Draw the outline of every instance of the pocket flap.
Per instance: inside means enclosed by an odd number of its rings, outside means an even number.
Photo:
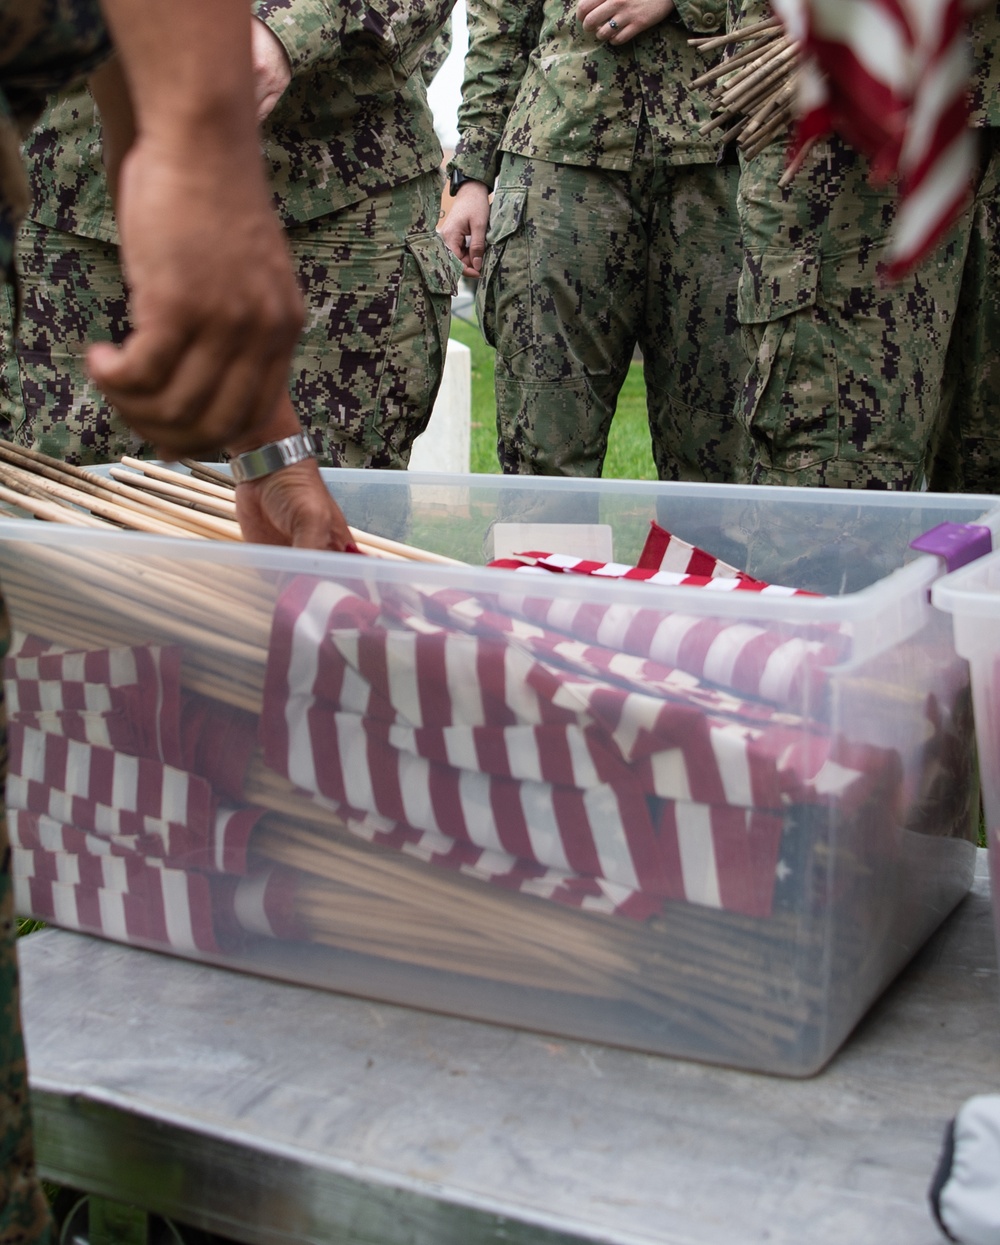
[[[453,296],[457,293],[462,269],[460,261],[450,251],[440,236],[434,233],[413,236],[408,239],[408,246],[418,265],[427,288],[431,293]]]
[[[739,322],[744,324],[769,323],[816,303],[820,266],[819,255],[809,250],[766,249],[758,253],[751,252],[746,255],[739,282],[737,297]]]
[[[526,189],[508,189],[499,186],[491,204],[488,230],[486,240],[489,245],[497,244],[516,232],[520,226],[527,195]]]

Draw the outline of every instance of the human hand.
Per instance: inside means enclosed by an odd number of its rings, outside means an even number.
[[[579,0],[577,12],[584,29],[593,34],[600,41],[617,46],[627,43],[640,34],[663,21],[675,8],[674,0]]]
[[[354,550],[353,540],[342,512],[324,484],[315,460],[307,460],[285,467],[262,479],[241,484],[236,488],[236,515],[245,541],[273,545],[289,545],[300,548],[336,551]]]
[[[99,342],[88,349],[87,364],[93,380],[139,436],[157,446],[162,457],[196,456],[220,449],[267,421],[287,384],[291,355],[302,324],[303,310],[281,228],[268,199],[257,149],[206,139],[194,160],[188,148],[141,132],[122,162],[116,203],[125,277],[131,291],[132,332],[121,347]]]
[[[251,50],[257,122],[261,123],[267,118],[290,83],[292,75],[288,54],[280,40],[262,20],[254,16],[251,20]]]
[[[469,180],[460,186],[442,225],[438,231],[448,248],[462,263],[464,277],[478,278],[482,268],[490,210],[489,188],[483,183]]]

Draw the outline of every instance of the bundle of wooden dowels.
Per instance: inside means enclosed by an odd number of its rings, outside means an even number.
[[[235,488],[228,474],[185,459],[185,473],[151,462],[125,457],[104,476],[7,441],[0,441],[0,514],[27,514],[46,521],[111,530],[124,529],[182,538],[239,541],[242,537],[236,515]],[[455,564],[457,560],[351,527],[352,539],[363,554],[387,560]]]
[[[724,50],[727,54],[714,66],[693,81],[692,88],[707,91],[714,115],[700,127],[704,135],[720,130],[723,144],[734,141],[745,157],[753,158],[771,144],[788,136],[794,123],[801,55],[800,43],[787,34],[778,18],[769,18],[724,35],[690,39],[689,43],[708,55]],[[782,176],[781,185],[787,185],[801,166],[804,148]]]

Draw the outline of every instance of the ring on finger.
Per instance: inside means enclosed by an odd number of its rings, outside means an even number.
[[[613,18],[608,21],[609,27],[613,30],[618,30],[618,22]]]

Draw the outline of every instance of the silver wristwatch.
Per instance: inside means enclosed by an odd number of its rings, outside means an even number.
[[[266,477],[283,468],[316,456],[311,441],[306,433],[301,432],[235,456],[230,461],[232,476],[237,485]]]

